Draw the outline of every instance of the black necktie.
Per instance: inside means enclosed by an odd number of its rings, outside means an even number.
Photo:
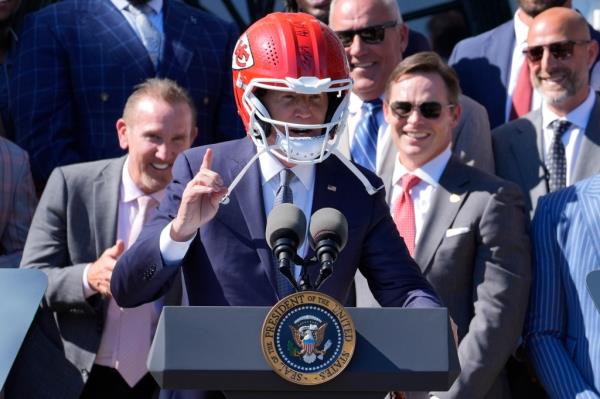
[[[564,133],[568,130],[571,125],[569,121],[556,119],[549,125],[553,131],[553,137],[547,159],[547,167],[549,174],[549,188],[550,192],[558,190],[566,186],[566,162],[565,149],[561,139]]]

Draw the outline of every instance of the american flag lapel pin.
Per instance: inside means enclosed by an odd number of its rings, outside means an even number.
[[[336,192],[337,188],[336,186],[332,185],[327,185],[327,188],[329,191]]]

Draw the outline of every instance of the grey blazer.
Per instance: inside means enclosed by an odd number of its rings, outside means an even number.
[[[490,128],[487,112],[484,107],[467,96],[461,95],[459,101],[462,109],[462,113],[457,126],[452,130],[452,151],[464,162],[469,165],[474,166],[489,173],[494,173],[494,161],[492,153],[492,148]],[[391,158],[395,159],[396,149],[393,144],[389,129],[387,129],[384,135],[379,138],[377,145],[377,152],[376,167],[377,171],[381,170],[387,159]],[[340,136],[338,147],[339,151],[348,158],[350,158],[350,145],[348,132],[346,131]]]
[[[523,199],[516,185],[502,180],[461,163],[456,156],[452,156],[442,175],[431,201],[430,211],[425,220],[417,243],[414,257],[426,278],[432,285],[450,311],[450,315],[457,325],[459,342],[458,353],[462,371],[449,391],[436,393],[440,398],[501,398],[510,397],[504,366],[516,346],[524,321],[531,277],[530,244],[526,229],[528,222]],[[357,276],[357,304],[361,306],[378,305],[372,300],[368,300],[368,287]],[[390,186],[393,163],[391,159],[384,174],[391,177],[383,181]]]
[[[542,122],[541,108],[531,112],[520,118],[495,128],[492,132],[492,142],[495,161],[495,169],[496,175],[510,181],[517,183],[525,195],[527,209],[532,217],[540,197],[548,193],[548,186],[547,171],[543,161]],[[573,182],[577,182],[600,172],[600,107],[599,96],[598,93],[588,123],[575,167],[572,173]]]
[[[61,336],[65,356],[80,372],[81,381],[64,382],[83,386],[92,367],[103,330],[106,309],[109,302],[98,294],[86,299],[82,287],[83,272],[86,265],[99,257],[104,250],[116,243],[119,190],[125,157],[77,164],[56,168],[51,174],[33,219],[25,246],[21,266],[25,268],[38,268],[48,275],[49,283],[45,298],[55,317]],[[178,304],[181,297],[181,283],[165,299],[165,304]]]

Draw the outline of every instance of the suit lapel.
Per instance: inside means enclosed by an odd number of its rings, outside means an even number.
[[[581,147],[573,173],[573,183],[596,174],[600,173],[600,162],[597,161],[600,159],[600,103],[598,95],[596,95],[596,100],[593,107],[581,146]]]
[[[105,250],[115,244],[116,240],[118,220],[118,204],[122,170],[126,156],[112,160],[102,171],[93,183],[93,197],[91,200],[93,203],[93,220],[95,224],[95,249],[98,257]]]
[[[266,243],[265,235],[266,221],[266,217],[264,209],[261,177],[258,159],[250,168],[246,174],[240,181],[238,185],[231,193],[231,203],[223,206],[229,207],[234,206],[239,207],[240,212],[250,234],[250,238],[256,245],[256,250],[260,260],[260,264],[267,276],[273,288],[273,292],[277,292],[277,287],[276,278],[274,272],[274,260],[271,250]],[[240,151],[232,155],[232,166],[227,177],[227,181],[232,181],[239,173],[248,162],[256,153],[255,147],[251,139],[247,138],[241,140]]]
[[[175,2],[163,2],[164,20],[164,45],[159,69],[165,74],[174,66],[184,74],[191,64],[194,52],[187,47],[184,43],[189,43],[190,41],[184,39],[188,31],[188,25],[193,26],[199,23],[196,17],[185,15]]]
[[[424,221],[422,230],[416,246],[414,258],[421,268],[422,272],[426,273],[430,267],[434,255],[445,236],[446,232],[453,222],[457,214],[464,202],[468,194],[467,186],[469,179],[464,173],[458,160],[452,155],[441,177],[439,184],[432,197],[428,215]]]
[[[122,70],[129,76],[135,78],[131,81],[141,81],[140,76],[145,77],[154,75],[154,68],[146,49],[137,35],[129,23],[119,10],[109,1],[96,2],[99,6],[89,9],[82,17],[82,29],[86,29],[96,35],[95,43],[100,43],[105,59],[111,62],[122,66]]]
[[[590,179],[588,184],[584,185],[582,189],[577,191],[577,200],[581,205],[583,216],[582,221],[586,226],[590,234],[591,239],[594,245],[595,253],[600,255],[600,226],[597,222],[598,216],[598,209],[600,209],[600,176]]]
[[[521,178],[520,186],[523,188],[525,193],[529,193],[532,209],[535,208],[538,198],[548,193],[548,189],[546,175],[546,170],[542,160],[543,158],[542,128],[541,111],[537,110],[523,117],[525,120],[519,125],[511,141],[511,151],[516,161]]]

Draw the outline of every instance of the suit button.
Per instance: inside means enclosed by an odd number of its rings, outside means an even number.
[[[109,94],[105,92],[102,92],[100,95],[101,101],[104,102],[108,101],[109,97]]]
[[[86,379],[88,378],[89,374],[88,370],[86,369],[81,369],[80,371],[83,378]]]

